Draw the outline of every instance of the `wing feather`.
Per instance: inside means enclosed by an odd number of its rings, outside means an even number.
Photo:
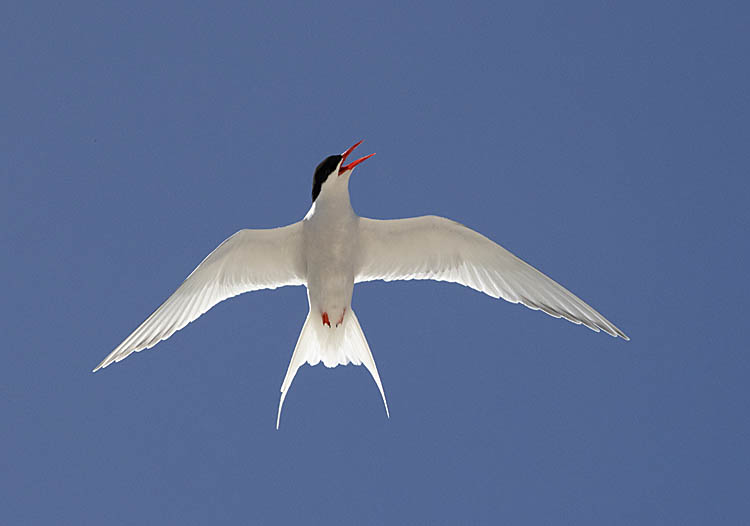
[[[305,266],[302,251],[302,223],[298,222],[284,227],[264,230],[241,230],[224,241],[202,261],[173,294],[99,364],[94,371],[124,359],[132,353],[152,347],[199,317],[219,302],[245,292],[291,285],[301,285],[305,283]]]
[[[512,303],[520,303],[534,310],[540,310],[556,318],[564,318],[576,324],[582,324],[597,332],[601,331],[629,340],[625,334],[594,309],[559,284],[486,237],[456,222],[437,216],[424,216],[407,219],[389,220],[360,219],[360,257],[355,282],[379,280],[389,281],[396,280],[428,279],[459,283],[497,298],[501,297]]]

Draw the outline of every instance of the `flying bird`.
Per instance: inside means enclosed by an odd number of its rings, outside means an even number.
[[[626,335],[594,309],[560,285],[488,238],[457,222],[438,216],[426,216],[392,220],[379,220],[360,217],[352,209],[349,192],[349,181],[355,167],[375,154],[368,155],[346,164],[348,158],[362,140],[341,154],[328,156],[315,168],[312,190],[312,206],[301,221],[274,229],[243,229],[226,239],[198,265],[177,290],[95,368],[95,372],[136,352],[152,347],[199,317],[219,302],[245,292],[286,286],[305,285],[307,289],[309,311],[294,349],[281,389],[276,425],[278,430],[283,403],[298,369],[306,362],[313,366],[321,362],[327,367],[351,364],[366,366],[379,390],[388,416],[389,412],[384,391],[373,356],[351,303],[355,283],[377,280],[433,280],[459,283],[493,297],[524,305],[532,309],[628,340]]]

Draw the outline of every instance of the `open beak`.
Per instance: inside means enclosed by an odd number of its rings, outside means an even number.
[[[363,141],[361,140],[355,144],[345,151],[342,155],[342,164],[339,170],[339,175],[347,171],[351,170],[359,164],[376,154],[374,153],[370,154],[354,161],[348,164],[344,164],[347,158]]]

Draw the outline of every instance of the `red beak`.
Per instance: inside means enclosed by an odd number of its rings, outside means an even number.
[[[344,164],[347,158],[353,151],[356,148],[364,141],[361,140],[355,144],[345,151],[342,155],[342,165],[339,170],[339,175],[347,171],[351,170],[359,164],[376,154],[374,153],[370,154],[350,163],[346,165]]]

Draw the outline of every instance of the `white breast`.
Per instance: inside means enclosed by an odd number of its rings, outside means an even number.
[[[355,263],[358,253],[359,240],[358,235],[358,218],[352,210],[348,200],[318,199],[303,223],[304,229],[304,243],[307,268],[307,279],[308,295],[311,311],[320,314],[326,311],[333,322],[339,318],[345,309],[350,308],[354,282]]]

